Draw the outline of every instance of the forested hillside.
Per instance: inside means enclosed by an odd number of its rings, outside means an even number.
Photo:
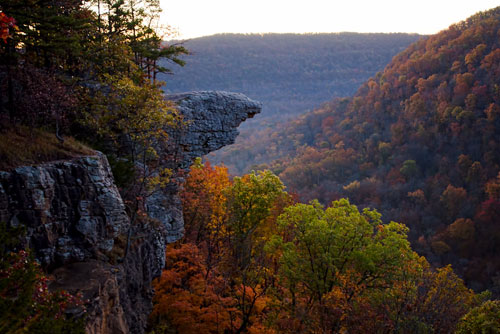
[[[152,333],[238,334],[439,333],[474,334],[500,332],[500,301],[490,299],[500,294],[500,141],[500,8],[476,15],[436,35],[420,40],[394,58],[385,69],[363,84],[353,97],[336,99],[278,129],[268,128],[246,140],[265,158],[274,160],[265,169],[232,178],[227,168],[192,159],[233,139],[234,129],[245,118],[259,112],[259,104],[235,93],[186,94],[178,104],[165,100],[158,79],[169,70],[166,62],[183,64],[184,46],[162,43],[158,1],[120,0],[75,1],[70,0],[25,1],[3,0],[0,7],[0,333],[140,333]],[[318,40],[317,44],[289,44],[281,49],[280,35],[243,36],[268,43],[240,53],[224,52],[231,59],[209,67],[211,78],[224,79],[224,64],[234,64],[243,74],[236,79],[244,89],[247,76],[265,93],[289,92],[289,103],[299,106],[305,86],[313,93],[330,81],[341,85],[371,75],[367,68],[387,58],[418,36],[398,35],[323,34],[292,38]],[[247,56],[260,48],[266,52],[258,57],[270,65],[261,79]],[[228,48],[239,45],[232,35],[211,37],[210,47],[224,50],[224,38],[229,37]],[[266,103],[264,98],[234,87],[220,87],[209,78],[207,86],[188,89],[229,89],[243,92]],[[281,77],[296,81],[297,86],[281,86]],[[325,80],[317,86],[311,84],[316,73]],[[342,47],[330,47],[326,39],[333,37]],[[274,122],[289,112],[276,109]],[[210,114],[213,109],[224,112],[221,118]],[[346,73],[339,64],[350,64]],[[286,50],[280,56],[271,49]],[[296,63],[290,54],[301,55]]]
[[[167,267],[156,284],[155,308],[149,320],[153,332],[201,333],[475,333],[496,332],[500,327],[500,302],[488,300],[488,293],[474,294],[452,270],[451,263],[475,290],[490,288],[495,296],[500,294],[498,257],[500,210],[500,90],[499,8],[480,13],[436,35],[419,41],[395,57],[387,67],[364,84],[352,98],[339,98],[287,124],[284,128],[249,142],[248,147],[261,149],[263,157],[275,160],[268,166],[285,181],[288,193],[278,177],[266,170],[231,179],[226,168],[197,163],[188,175],[183,195],[186,237],[167,251]],[[421,257],[411,249],[409,240],[418,252],[428,258]]]
[[[398,55],[385,69],[366,82],[352,98],[335,99],[316,110],[290,123],[283,129],[271,135],[272,140],[263,144],[266,149],[262,154],[275,159],[271,166],[289,188],[297,192],[303,200],[319,198],[324,204],[341,197],[348,197],[356,204],[378,208],[386,219],[403,222],[410,227],[410,239],[417,250],[435,264],[452,263],[470,286],[479,289],[490,287],[495,293],[499,293],[500,262],[498,257],[500,240],[500,87],[500,7],[490,11],[478,14],[436,35],[420,40]]]
[[[378,34],[339,33],[335,34],[268,34],[260,35],[224,34],[192,39],[185,42],[184,46],[189,49],[191,56],[183,57],[188,64],[182,68],[176,68],[173,76],[159,75],[167,84],[164,88],[166,92],[179,92],[197,90],[224,90],[242,93],[263,103],[263,112],[242,126],[235,145],[225,148],[210,158],[215,163],[224,161],[233,173],[242,173],[256,157],[240,156],[238,151],[249,141],[267,136],[279,126],[294,116],[316,108],[323,102],[333,98],[352,95],[367,79],[382,69],[394,56],[420,37],[416,35],[400,34]]]

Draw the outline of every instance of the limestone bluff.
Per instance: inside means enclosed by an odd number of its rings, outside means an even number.
[[[177,172],[187,169],[195,158],[233,143],[238,133],[237,128],[240,123],[261,111],[261,104],[241,94],[218,91],[206,91],[167,95],[166,99],[174,101],[187,124],[182,130],[170,131],[169,153],[177,158],[167,163],[174,171],[174,180],[166,188],[147,199],[146,206],[147,214],[157,223],[153,224],[131,224],[105,156],[97,151],[95,155],[80,157],[66,161],[59,161],[33,166],[21,166],[9,172],[0,172],[0,220],[12,226],[26,225],[26,245],[32,248],[38,261],[55,277],[51,288],[59,288],[74,292],[81,292],[87,301],[86,332],[98,334],[144,333],[146,322],[152,306],[152,293],[151,281],[160,274],[164,264],[164,255],[166,244],[177,240],[183,236],[183,218],[178,186],[182,179]],[[128,254],[121,262],[111,261],[111,255],[118,239],[123,237],[130,229],[135,237]]]

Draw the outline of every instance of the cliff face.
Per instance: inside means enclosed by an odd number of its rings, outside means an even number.
[[[167,231],[167,242],[171,243],[183,237],[184,226],[180,199],[178,195],[178,185],[183,183],[182,173],[175,172],[188,169],[194,158],[199,157],[233,143],[238,135],[237,127],[245,120],[252,117],[261,111],[261,104],[248,98],[243,94],[218,91],[202,91],[171,95],[166,95],[166,99],[175,102],[178,110],[183,117],[185,125],[179,129],[169,130],[171,142],[169,155],[173,158],[164,165],[174,170],[174,180],[164,191],[155,193],[146,199],[146,209],[149,216],[160,221]]]
[[[73,262],[84,261],[91,258],[102,259],[113,250],[114,240],[128,228],[129,219],[125,212],[125,207],[114,183],[110,169],[105,156],[99,153],[92,157],[83,157],[68,161],[62,161],[36,166],[26,166],[20,167],[11,172],[0,172],[0,221],[5,221],[14,226],[22,224],[27,227],[27,244],[36,251],[36,256],[43,266],[50,269]]]
[[[55,277],[54,286],[66,289],[73,292],[79,291],[83,293],[84,298],[89,300],[89,322],[87,328],[90,333],[125,333],[127,327],[123,316],[109,316],[123,313],[119,301],[118,279],[112,272],[112,256],[118,245],[117,243],[130,228],[130,220],[125,211],[125,207],[113,180],[110,168],[104,155],[98,153],[94,156],[83,157],[68,161],[61,161],[35,166],[22,166],[11,172],[0,172],[0,220],[7,222],[12,226],[26,225],[26,246],[33,249],[37,260]],[[109,318],[116,319],[117,324],[111,324]],[[114,305],[115,310],[109,310],[109,305]],[[107,327],[110,331],[96,329]]]
[[[20,167],[10,172],[0,172],[0,220],[14,226],[22,224],[27,227],[26,245],[33,249],[38,260],[51,274],[54,279],[51,287],[65,289],[71,292],[81,292],[87,301],[87,333],[143,333],[151,307],[152,292],[151,281],[160,274],[164,264],[165,245],[182,237],[183,229],[182,210],[177,188],[182,181],[181,173],[176,173],[173,182],[163,190],[148,198],[146,204],[147,213],[153,219],[146,223],[136,223],[132,226],[119,192],[114,183],[110,167],[104,155],[97,152],[95,156],[82,157],[69,161],[61,161],[35,166]],[[193,158],[204,155],[225,145],[233,143],[237,135],[237,126],[246,119],[260,112],[260,104],[240,94],[223,92],[195,92],[166,97],[176,102],[179,110],[187,124],[183,129],[171,133],[171,145],[173,160],[167,163],[177,172],[189,167]],[[125,246],[129,230],[131,237],[130,249],[126,253]]]

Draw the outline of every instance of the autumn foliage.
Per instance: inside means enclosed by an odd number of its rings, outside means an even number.
[[[208,163],[204,166],[198,160],[187,179],[182,197],[185,210],[186,237],[183,244],[170,246],[167,252],[167,268],[154,287],[158,291],[155,297],[155,306],[150,322],[155,332],[163,328],[172,328],[180,333],[200,332],[212,333],[243,332],[252,331],[256,333],[261,332],[259,320],[268,299],[266,292],[271,287],[272,277],[269,271],[270,260],[264,250],[264,245],[275,228],[274,223],[282,208],[292,202],[290,196],[286,193],[280,180],[268,171],[247,175],[230,180],[224,167],[213,167]],[[181,315],[174,317],[170,319],[172,313]],[[197,327],[202,320],[202,327]],[[171,307],[176,309],[170,313]]]
[[[186,237],[181,242],[169,246],[166,253],[166,268],[155,284],[154,308],[150,320],[150,333],[421,333],[453,333],[460,319],[474,307],[481,305],[488,295],[478,295],[468,288],[449,266],[434,270],[425,259],[411,250],[407,237],[408,230],[404,225],[393,222],[384,223],[378,211],[366,209],[361,211],[345,199],[332,202],[327,209],[316,201],[306,204],[294,204],[277,177],[267,171],[230,179],[224,167],[213,167],[207,162],[204,166],[198,160],[187,178],[182,196],[186,221]],[[451,234],[461,239],[469,233],[469,222],[458,221]]]
[[[209,272],[201,253],[197,246],[191,243],[187,243],[176,247],[171,246],[167,249],[166,266],[170,270],[165,270],[155,286],[155,307],[150,317],[151,321],[155,324],[155,332],[159,332],[163,329],[170,327],[175,328],[177,332],[189,334],[208,333],[224,333],[225,329],[235,327],[238,320],[235,298],[221,296],[220,292],[224,290],[224,283],[219,273],[213,270]]]
[[[17,29],[17,27],[15,24],[15,19],[11,17],[8,17],[5,13],[1,12],[0,13],[0,39],[2,39],[4,43],[6,43],[8,38],[10,38],[11,34],[10,30],[13,29]]]

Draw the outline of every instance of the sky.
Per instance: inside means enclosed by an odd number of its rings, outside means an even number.
[[[337,32],[401,32],[425,34],[433,34],[447,28],[452,24],[463,20],[479,11],[487,10],[500,5],[499,0],[333,0],[165,0],[160,0],[162,9],[162,23],[167,24],[179,32],[177,38],[186,39],[221,33],[264,33],[268,32],[283,33],[289,32],[298,33]]]

